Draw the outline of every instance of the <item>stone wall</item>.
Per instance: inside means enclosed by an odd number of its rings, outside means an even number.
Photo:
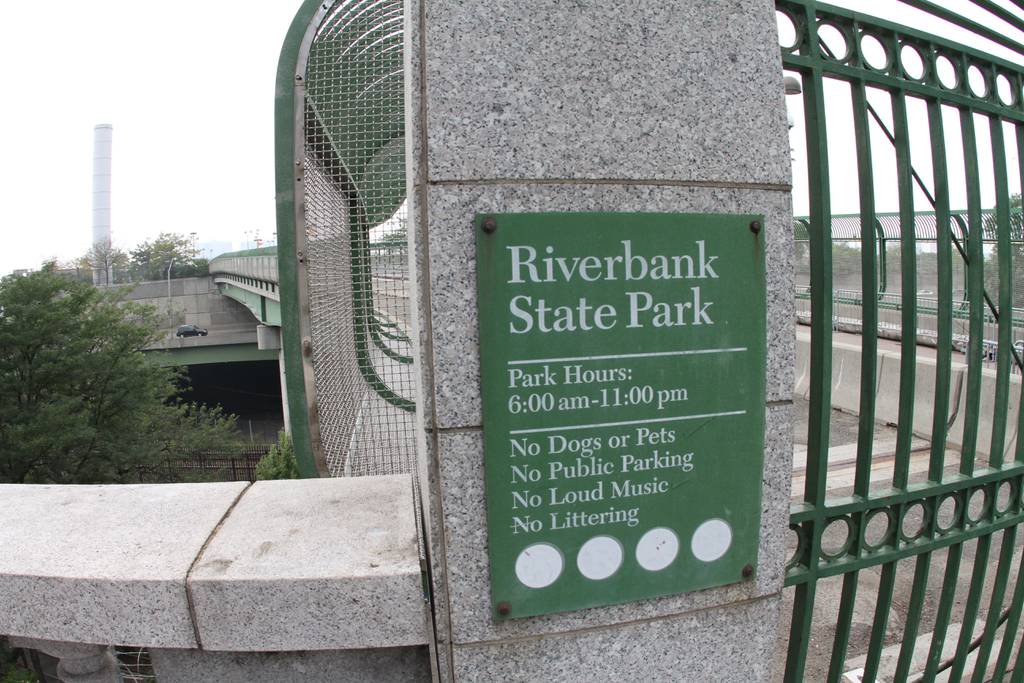
[[[16,646],[38,649],[60,658],[65,671],[93,672],[93,678],[61,677],[68,681],[116,681],[107,645],[149,648],[159,680],[273,681],[291,679],[284,673],[303,671],[305,680],[428,680],[430,669],[426,654],[428,614],[423,592],[411,482],[407,476],[256,482],[102,486],[52,486],[0,485],[0,601],[0,636],[11,636]]]
[[[171,279],[168,288],[168,281],[153,281],[132,285],[128,300],[155,307],[159,316],[175,326],[183,324],[193,324],[204,328],[217,327],[239,327],[244,326],[255,329],[256,322],[250,312],[240,303],[220,294],[211,277]],[[168,291],[170,291],[170,317],[168,317]]]
[[[769,679],[783,573],[783,535],[787,526],[790,479],[793,360],[790,167],[782,73],[771,0],[718,0],[700,3],[569,3],[558,1],[411,0],[407,10],[409,81],[407,141],[420,363],[421,486],[426,500],[438,657],[442,679],[750,681]],[[754,581],[658,599],[499,622],[491,617],[487,526],[484,495],[474,216],[487,212],[585,212],[759,213],[766,216],[767,324],[766,422],[759,560]]]

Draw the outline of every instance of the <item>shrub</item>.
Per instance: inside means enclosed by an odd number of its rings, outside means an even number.
[[[279,433],[278,443],[271,447],[270,451],[257,463],[256,474],[257,480],[296,479],[300,477],[296,458],[290,437],[285,431]]]

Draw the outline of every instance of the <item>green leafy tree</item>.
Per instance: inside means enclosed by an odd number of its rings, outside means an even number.
[[[268,453],[257,463],[256,478],[260,480],[295,479],[299,478],[298,464],[290,437],[285,431],[279,433],[278,443],[272,446]]]
[[[0,280],[0,481],[18,483],[106,483],[138,481],[148,471],[161,471],[167,457],[193,447],[227,449],[239,443],[233,419],[218,409],[180,402],[177,397],[181,383],[180,371],[160,367],[154,359],[141,351],[159,336],[153,309],[124,301],[122,291],[97,288],[46,271]]]
[[[156,239],[142,243],[130,251],[129,267],[133,280],[140,281],[162,280],[168,278],[168,267],[172,279],[208,275],[208,263],[206,259],[197,259],[192,249],[190,239],[184,235],[169,233],[161,233]]]
[[[94,244],[83,256],[76,260],[75,266],[91,274],[95,272],[98,284],[113,284],[119,281],[118,277],[126,268],[128,264],[128,254],[107,242],[106,244]]]

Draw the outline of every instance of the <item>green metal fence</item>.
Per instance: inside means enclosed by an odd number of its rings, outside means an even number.
[[[402,0],[335,0],[303,3],[283,48],[278,74],[277,125],[278,236],[283,332],[289,409],[294,441],[304,475],[347,476],[411,472],[415,448],[413,418],[415,383],[412,368],[406,243],[404,110],[403,9]]]
[[[1024,572],[1020,571],[1018,526],[1023,519],[1024,433],[1020,428],[1020,376],[1011,380],[1011,368],[1021,362],[1012,342],[1015,270],[1024,266],[1016,257],[1019,228],[1011,218],[1019,207],[1024,154],[1024,46],[1016,37],[1024,30],[1023,5],[971,0],[968,11],[956,12],[925,0],[879,3],[878,11],[897,9],[914,16],[894,23],[807,0],[776,0],[784,68],[801,82],[802,98],[789,97],[790,107],[802,106],[797,161],[808,180],[807,256],[809,265],[811,339],[806,471],[790,516],[795,547],[786,578],[794,593],[784,680],[837,681],[854,668],[861,680],[1024,680],[1024,655],[1019,628],[1024,600]],[[927,354],[912,333],[900,336],[899,391],[891,415],[878,410],[879,318],[886,307],[877,229],[856,230],[862,334],[853,477],[834,487],[829,455],[836,418],[831,407],[833,369],[833,207],[848,204],[852,196],[859,206],[856,223],[875,227],[892,201],[901,255],[897,282],[888,282],[888,292],[899,293],[901,329],[916,330],[921,315],[935,318],[936,349]],[[960,428],[949,423],[954,358],[967,365]],[[920,304],[922,251],[932,254],[936,267],[929,311]],[[874,452],[885,421],[895,430],[895,455],[885,463]],[[983,369],[985,317],[994,322],[995,366]],[[914,213],[934,214],[934,235],[924,251]],[[966,352],[954,349],[954,321],[966,312]],[[849,185],[834,186],[838,164],[847,164]],[[947,448],[951,428],[963,429],[958,449]],[[929,430],[913,430],[922,410],[931,415]],[[942,21],[932,34],[910,27]],[[1008,440],[1016,438],[1013,458],[1004,458]],[[837,148],[847,141],[853,153],[845,160]]]

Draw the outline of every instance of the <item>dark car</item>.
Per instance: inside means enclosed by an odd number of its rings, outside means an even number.
[[[176,336],[177,337],[207,336],[208,330],[204,328],[201,328],[195,325],[188,324],[177,327]]]

